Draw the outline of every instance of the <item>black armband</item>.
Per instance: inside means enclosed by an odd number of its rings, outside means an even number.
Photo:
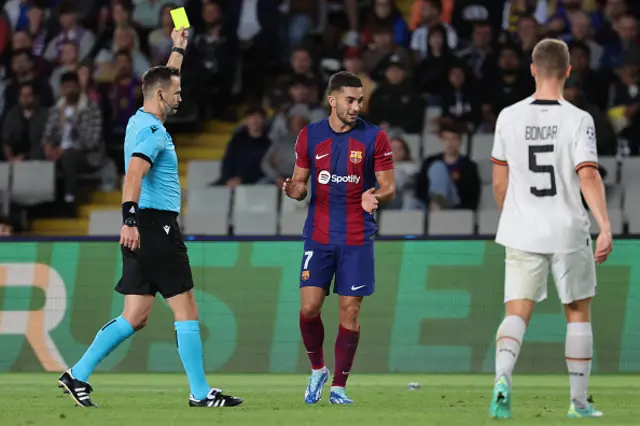
[[[122,203],[122,208],[123,224],[132,227],[137,225],[138,207],[138,203],[130,201]]]
[[[176,52],[184,56],[185,52],[185,49],[177,47],[173,47],[171,51],[174,52]]]

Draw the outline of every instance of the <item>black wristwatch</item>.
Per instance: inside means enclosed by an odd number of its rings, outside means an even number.
[[[131,217],[127,217],[123,222],[123,224],[130,227],[134,227],[137,226],[137,222],[135,218]]]
[[[185,52],[185,49],[177,47],[173,47],[171,51],[174,52],[176,52],[184,56]]]

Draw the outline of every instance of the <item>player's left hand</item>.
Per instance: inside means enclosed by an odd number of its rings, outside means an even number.
[[[362,200],[361,204],[363,209],[372,215],[377,209],[378,205],[378,200],[373,193],[377,188],[373,187],[368,190],[362,194]]]
[[[173,29],[171,34],[171,38],[173,42],[173,46],[183,49],[186,49],[188,43],[188,39],[189,35],[188,31],[182,27],[178,29]]]

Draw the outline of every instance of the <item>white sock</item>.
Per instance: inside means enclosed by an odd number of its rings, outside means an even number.
[[[320,369],[312,369],[312,374],[320,374],[324,373],[327,369],[326,365],[325,367],[324,367]]]
[[[496,382],[501,377],[505,377],[510,387],[512,382],[512,375],[521,347],[526,329],[526,325],[523,319],[518,316],[511,315],[504,318],[498,329],[496,337]]]
[[[593,350],[593,337],[591,324],[587,322],[582,323],[568,323],[567,327],[565,351],[566,362],[570,378],[570,388],[571,398],[581,404],[586,405],[587,403],[588,385],[592,362]]]

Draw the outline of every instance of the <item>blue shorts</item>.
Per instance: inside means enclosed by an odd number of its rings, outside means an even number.
[[[312,286],[325,288],[329,294],[332,281],[335,277],[333,292],[343,296],[368,296],[374,293],[375,282],[374,253],[374,243],[368,243],[360,246],[332,245],[321,244],[308,239],[304,243],[304,250],[301,267],[301,275],[300,287]]]

